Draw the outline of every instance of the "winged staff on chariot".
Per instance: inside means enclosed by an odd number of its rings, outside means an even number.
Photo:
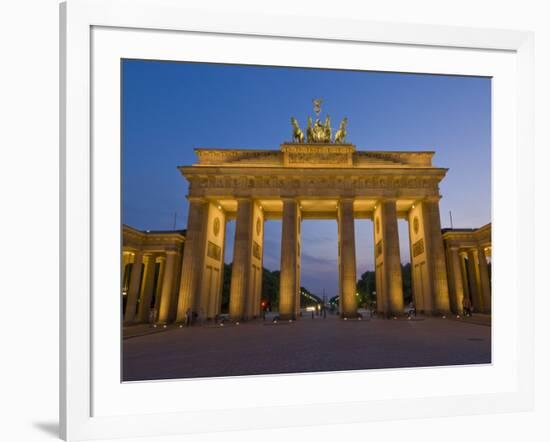
[[[325,143],[346,144],[347,126],[347,118],[343,118],[338,130],[336,132],[333,140],[330,117],[328,114],[323,125],[319,117],[321,110],[322,99],[313,99],[314,112],[317,115],[314,123],[312,117],[308,117],[308,123],[305,136],[299,125],[298,120],[294,117],[290,118],[293,130],[292,139],[294,143],[305,143],[307,138],[307,143]]]

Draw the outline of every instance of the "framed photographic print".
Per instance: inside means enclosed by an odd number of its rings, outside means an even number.
[[[530,409],[532,402],[532,157],[532,37],[531,33],[279,16],[257,16],[191,10],[169,0],[132,2],[72,0],[62,5],[62,64],[61,423],[65,440],[155,435],[303,425],[305,415],[311,424],[349,423],[362,421]]]

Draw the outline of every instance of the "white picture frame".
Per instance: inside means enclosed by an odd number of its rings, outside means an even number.
[[[289,16],[235,14],[227,11],[211,12],[192,10],[175,1],[71,0],[61,5],[61,169],[60,386],[60,425],[62,437],[69,440],[176,434],[180,433],[260,428],[303,425],[305,419],[311,424],[346,423],[395,418],[528,410],[533,405],[533,189],[533,35],[528,32],[476,29]],[[93,345],[108,335],[98,331],[94,294],[93,250],[97,237],[97,224],[102,208],[94,202],[101,193],[92,169],[104,151],[91,149],[105,127],[100,120],[93,120],[94,106],[102,106],[102,99],[92,87],[94,71],[91,58],[101,45],[101,38],[94,40],[93,35],[96,29],[125,30],[144,36],[149,32],[168,31],[172,36],[183,35],[278,40],[307,44],[314,43],[368,45],[382,52],[403,46],[411,51],[447,51],[479,53],[507,54],[514,60],[497,69],[509,70],[514,95],[499,103],[508,107],[514,134],[507,149],[498,169],[494,170],[493,187],[498,186],[508,192],[510,200],[509,224],[495,225],[494,251],[498,254],[499,242],[509,239],[508,249],[514,256],[511,271],[515,282],[508,290],[512,300],[521,281],[521,301],[499,310],[510,317],[509,331],[514,346],[505,362],[493,364],[488,370],[496,370],[501,366],[506,371],[501,386],[490,385],[484,391],[433,395],[426,387],[424,395],[415,392],[403,398],[388,386],[385,395],[368,400],[337,390],[326,400],[305,399],[253,403],[244,399],[193,410],[176,408],[169,402],[163,408],[151,409],[136,403],[124,413],[103,405],[110,401],[121,409],[125,403],[114,396],[134,393],[118,391],[105,381],[102,372],[107,369],[97,361],[111,361],[116,372],[116,357],[93,352]],[[240,381],[209,381],[210,388],[238,388],[243,391],[276,384],[281,375]],[[166,383],[145,383],[135,387],[139,394],[163,394],[178,387],[181,381]],[[384,373],[385,379],[425,375],[432,378],[449,375],[442,368],[428,372],[396,370]],[[328,376],[338,385],[357,381],[365,374],[345,372]],[[284,378],[285,383],[312,382],[307,375],[294,375]],[[494,138],[499,146],[502,137],[498,120],[495,125]],[[422,60],[411,61],[410,68],[422,72]],[[160,47],[151,42],[148,49],[163,58]],[[109,312],[106,322],[119,321],[118,312]],[[494,334],[503,329],[496,313]],[[117,57],[117,51],[104,49],[105,57]],[[514,175],[506,182],[505,170]],[[217,415],[215,421],[210,418],[213,409]]]

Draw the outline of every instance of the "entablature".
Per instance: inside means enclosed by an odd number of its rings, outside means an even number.
[[[317,169],[297,169],[271,168],[267,170],[245,170],[241,168],[223,169],[215,167],[207,168],[183,167],[179,169],[189,183],[189,196],[232,196],[247,195],[261,197],[278,197],[284,195],[294,196],[351,197],[359,196],[424,198],[430,196],[439,196],[439,183],[446,173],[446,169],[416,169],[396,170],[392,169],[358,170],[352,168],[335,170]]]

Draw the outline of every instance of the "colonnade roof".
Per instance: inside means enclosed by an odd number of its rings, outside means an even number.
[[[169,251],[178,251],[185,241],[186,235],[186,230],[155,231],[151,230],[142,231],[127,225],[123,225],[122,232],[122,238],[123,248],[130,250],[140,250],[153,253],[157,253]]]
[[[447,247],[452,247],[464,249],[476,247],[485,247],[483,248],[491,247],[492,239],[492,232],[491,223],[489,223],[477,229],[472,229],[464,228],[442,229],[442,233],[443,239]]]

